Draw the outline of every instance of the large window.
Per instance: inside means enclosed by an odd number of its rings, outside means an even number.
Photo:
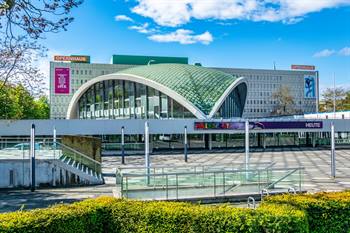
[[[83,94],[78,103],[78,114],[81,119],[123,119],[134,118],[143,119],[147,118],[151,119],[168,118],[194,118],[193,114],[177,102],[161,92],[152,88],[139,83],[121,80],[109,80],[107,81],[99,82],[92,86],[87,92]]]

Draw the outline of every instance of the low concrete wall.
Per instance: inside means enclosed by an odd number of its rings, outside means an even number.
[[[31,163],[29,159],[0,159],[0,172],[1,176],[0,181],[0,188],[18,188],[22,187],[27,188],[31,186]],[[79,180],[77,180],[75,175],[68,171],[63,169],[56,166],[53,159],[36,159],[36,187],[53,186],[57,186],[70,185],[77,184]]]
[[[98,138],[83,136],[63,136],[61,140],[62,140],[62,144],[63,144],[71,148],[99,162],[101,162],[101,140]]]

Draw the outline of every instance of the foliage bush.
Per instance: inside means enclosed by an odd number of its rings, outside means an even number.
[[[265,205],[269,206],[271,203],[278,204],[287,204],[305,212],[308,219],[309,226],[310,232],[325,233],[334,233],[332,232],[341,233],[350,233],[350,191],[345,191],[343,192],[337,192],[309,194],[297,195],[285,195],[271,196],[265,199],[263,204],[261,205],[263,209]]]
[[[207,232],[308,232],[307,220],[304,212],[286,205],[279,205],[271,204],[254,210],[243,208],[235,208],[227,205],[211,206],[206,206],[174,202],[146,202],[117,199],[106,197],[94,199],[68,205],[59,205],[44,209],[29,211],[22,211],[4,214],[0,214],[0,232],[66,232],[70,233],[91,232],[160,232],[164,233],[173,232],[198,232],[202,233]]]

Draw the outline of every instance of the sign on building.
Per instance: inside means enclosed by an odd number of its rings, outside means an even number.
[[[54,61],[60,61],[76,63],[90,63],[90,56],[85,56],[75,55],[67,56],[55,55],[54,57]]]
[[[68,68],[55,68],[55,73],[54,86],[54,90],[55,94],[69,94],[70,92],[70,69]]]
[[[272,122],[249,122],[249,128],[253,130],[270,129],[323,129],[323,122],[321,121],[274,121]],[[245,122],[195,122],[194,127],[195,130],[245,130]]]
[[[314,71],[315,70],[315,66],[311,65],[291,65],[291,69],[294,70],[310,70]]]
[[[316,98],[316,80],[314,75],[305,75],[304,78],[304,98]]]

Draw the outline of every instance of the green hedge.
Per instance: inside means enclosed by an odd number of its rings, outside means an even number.
[[[332,232],[341,233],[350,233],[350,191],[343,192],[318,193],[314,194],[292,195],[287,195],[271,196],[265,199],[261,206],[270,205],[271,203],[278,204],[287,204],[294,207],[299,209],[305,212],[307,216],[310,230],[310,232],[325,233],[334,233]]]
[[[243,208],[236,208],[225,205],[215,206],[206,206],[182,203],[166,202],[146,202],[117,199],[105,197],[67,205],[58,205],[50,208],[31,211],[16,212],[4,214],[0,214],[0,232],[66,232],[70,233],[89,232],[160,232],[164,233],[169,232],[198,232],[202,233],[219,232],[308,232],[307,218],[303,211],[298,210],[293,207],[285,205],[266,205],[255,210]]]

